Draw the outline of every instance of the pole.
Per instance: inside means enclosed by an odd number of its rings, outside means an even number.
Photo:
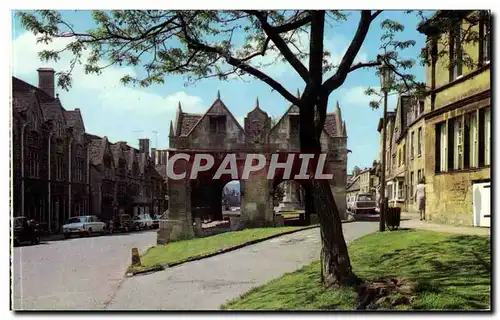
[[[387,112],[387,104],[388,94],[387,90],[383,90],[384,94],[383,119],[383,123],[382,127],[383,132],[382,137],[383,141],[382,144],[382,148],[381,165],[382,169],[381,173],[380,190],[380,202],[381,200],[380,209],[380,214],[379,231],[385,231],[385,214],[386,208],[385,193],[386,183],[385,179],[386,163],[386,134]]]

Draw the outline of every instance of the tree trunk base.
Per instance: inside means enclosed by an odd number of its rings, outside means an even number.
[[[414,293],[417,287],[416,283],[401,277],[385,277],[369,282],[363,282],[357,286],[357,291],[358,301],[357,310],[366,310],[387,309],[402,304],[410,305],[415,298]]]

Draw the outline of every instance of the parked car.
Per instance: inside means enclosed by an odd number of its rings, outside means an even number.
[[[19,245],[25,242],[29,242],[32,244],[39,244],[41,237],[41,231],[39,225],[36,221],[23,216],[13,218],[14,236],[14,245]]]
[[[143,229],[151,229],[153,224],[153,220],[149,214],[139,214],[141,215],[136,215],[133,219],[134,223],[134,227],[138,230]]]
[[[357,194],[354,199],[350,206],[350,209],[353,214],[357,214],[370,213],[375,214],[377,205],[376,206],[376,201],[373,195],[369,194]]]
[[[111,234],[113,231],[128,232],[134,230],[135,230],[134,221],[130,215],[128,214],[119,214],[115,216],[113,220],[112,220],[113,223],[112,228],[109,221],[107,227]]]
[[[164,214],[158,214],[153,216],[153,220],[152,227],[155,228],[159,228],[159,221],[162,220],[166,219],[166,215]]]
[[[91,215],[87,216],[81,216],[71,217],[66,223],[63,227],[63,232],[66,239],[73,235],[86,236],[91,236],[95,233],[103,234],[107,231],[106,224],[98,219],[97,216]]]

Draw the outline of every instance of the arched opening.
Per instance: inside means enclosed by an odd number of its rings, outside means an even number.
[[[283,216],[286,225],[306,225],[310,224],[310,215],[313,214],[312,204],[312,200],[309,193],[310,188],[308,182],[309,181],[275,179],[273,185],[273,205],[275,214],[279,214]]]
[[[197,218],[201,218],[202,222],[207,222],[220,221],[224,220],[224,212],[233,209],[237,210],[241,201],[240,184],[238,180],[232,180],[230,176],[225,177],[224,175],[219,179],[212,179],[213,172],[204,172],[199,174],[197,179],[191,180],[191,210],[193,221]]]
[[[233,180],[226,183],[223,188],[221,192],[222,209],[223,213],[223,219],[226,220],[231,216],[240,216],[241,194],[241,183],[237,180]]]

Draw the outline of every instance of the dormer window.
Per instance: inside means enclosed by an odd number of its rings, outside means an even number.
[[[226,116],[210,116],[209,120],[210,122],[210,133],[216,133],[214,134],[221,133],[226,133]]]
[[[299,115],[289,115],[289,132],[290,136],[297,135],[299,134],[300,126],[300,120]]]
[[[38,131],[38,118],[36,113],[34,112],[33,111],[31,118],[31,122],[32,130],[34,131]]]

